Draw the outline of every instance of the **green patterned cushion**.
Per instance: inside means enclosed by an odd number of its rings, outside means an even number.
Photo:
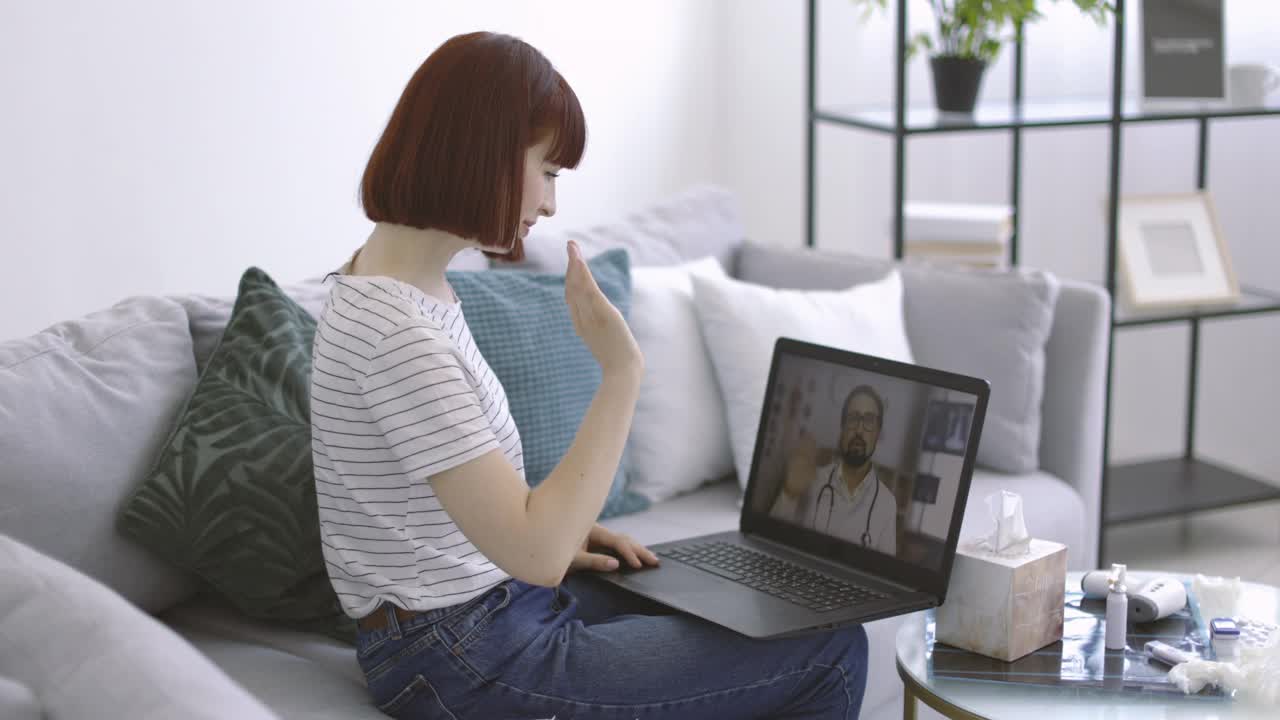
[[[326,572],[321,551],[311,449],[309,388],[315,319],[281,291],[265,272],[252,267],[244,273],[229,322],[150,474],[123,505],[118,524],[121,532],[205,581],[214,591],[247,615],[353,640],[354,624],[343,614]]]
[[[527,482],[534,487],[548,476],[567,452],[601,381],[600,367],[574,330],[564,299],[564,275],[495,269],[484,271],[452,271],[446,275],[462,303],[464,316],[483,356],[504,387],[511,413],[521,436]],[[616,249],[599,254],[587,263],[604,294],[626,316],[630,311],[631,287],[629,258],[626,250]],[[649,500],[627,489],[623,459],[600,516],[605,518],[646,509]]]

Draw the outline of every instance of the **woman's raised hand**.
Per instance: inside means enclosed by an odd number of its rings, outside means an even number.
[[[643,357],[634,338],[621,313],[606,297],[591,274],[576,242],[571,240],[566,244],[569,259],[565,285],[565,298],[575,330],[605,373],[639,371],[643,369]]]

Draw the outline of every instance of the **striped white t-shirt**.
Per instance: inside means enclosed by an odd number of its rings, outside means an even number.
[[[468,541],[436,498],[429,477],[500,448],[523,478],[524,472],[521,439],[509,411],[504,389],[479,352],[463,316],[460,302],[443,302],[406,283],[387,277],[336,275],[316,329],[311,388],[313,454],[321,539],[329,576],[345,612],[354,619],[366,616],[386,600],[407,610],[422,611],[466,602],[509,577]]]

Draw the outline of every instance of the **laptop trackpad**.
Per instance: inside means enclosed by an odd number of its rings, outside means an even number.
[[[659,568],[600,574],[601,578],[672,607],[699,616],[751,636],[757,636],[771,632],[779,621],[799,611],[808,614],[796,606],[732,581],[687,566],[677,561],[665,560]]]

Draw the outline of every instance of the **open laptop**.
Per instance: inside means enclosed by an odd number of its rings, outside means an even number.
[[[944,601],[970,485],[974,461],[989,396],[989,385],[985,380],[780,337],[775,346],[738,530],[649,546],[663,560],[658,567],[593,574],[601,580],[752,637],[776,637],[864,622],[938,606]]]

